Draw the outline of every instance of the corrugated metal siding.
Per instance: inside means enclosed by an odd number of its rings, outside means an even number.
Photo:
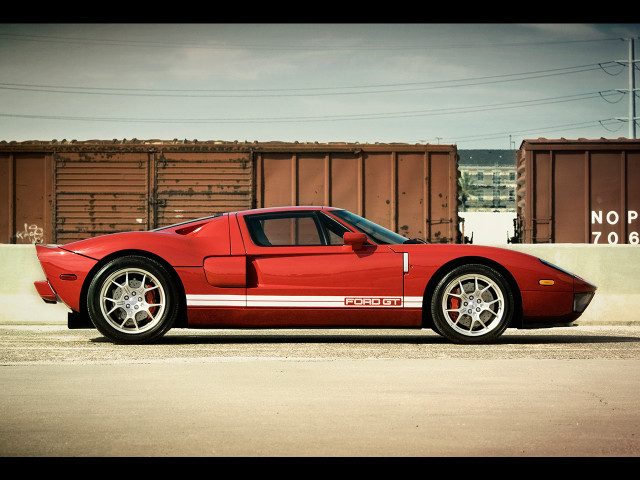
[[[519,233],[520,240],[524,243],[591,243],[606,244],[629,243],[635,244],[639,243],[640,224],[640,141],[627,140],[575,141],[542,139],[524,142],[517,156],[518,172],[517,184]]]
[[[354,212],[409,238],[421,238],[433,242],[453,243],[460,240],[458,228],[458,183],[457,152],[455,147],[420,146],[412,147],[367,146],[349,151],[328,148],[324,151],[307,151],[299,146],[297,151],[265,151],[256,153],[256,207],[292,205],[324,205],[340,207]]]
[[[93,152],[78,153],[70,152],[55,154],[55,176],[56,194],[55,205],[56,243],[65,243],[76,240],[119,231],[146,230],[151,227],[148,214],[149,176],[149,154],[142,152],[111,153]]]
[[[246,152],[222,153],[195,153],[178,151],[160,153],[155,164],[155,182],[156,198],[154,215],[158,227],[215,214],[252,208],[252,173],[250,155]]]

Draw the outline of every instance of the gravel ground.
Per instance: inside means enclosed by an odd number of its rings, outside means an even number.
[[[27,364],[154,362],[199,362],[235,359],[251,359],[268,358],[309,360],[320,359],[418,359],[422,358],[493,359],[525,358],[540,359],[640,359],[640,326],[579,326],[534,330],[509,330],[493,345],[453,345],[430,330],[348,329],[205,330],[173,329],[154,345],[115,345],[95,330],[68,330],[65,325],[26,325],[0,324],[0,361],[2,365]]]

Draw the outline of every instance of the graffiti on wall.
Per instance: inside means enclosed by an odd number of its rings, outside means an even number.
[[[17,243],[44,243],[44,229],[35,224],[28,225],[25,222],[24,226],[24,230],[17,232],[15,236]]]

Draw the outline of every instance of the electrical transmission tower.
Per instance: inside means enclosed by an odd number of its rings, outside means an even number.
[[[629,113],[627,119],[619,119],[621,120],[628,121],[629,125],[629,139],[636,139],[636,121],[640,119],[636,114],[635,101],[637,89],[635,89],[635,67],[636,62],[634,54],[634,38],[628,38],[629,46],[629,57],[628,61],[619,61],[619,63],[628,63],[629,77],[629,86],[628,90],[619,90],[624,92],[628,92],[628,109]]]

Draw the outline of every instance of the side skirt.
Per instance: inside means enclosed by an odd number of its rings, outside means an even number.
[[[322,309],[274,308],[222,308],[188,307],[188,328],[250,328],[325,327],[387,327],[391,328],[404,327],[420,327],[422,323],[422,310],[413,308],[397,309],[338,309],[326,308]]]

